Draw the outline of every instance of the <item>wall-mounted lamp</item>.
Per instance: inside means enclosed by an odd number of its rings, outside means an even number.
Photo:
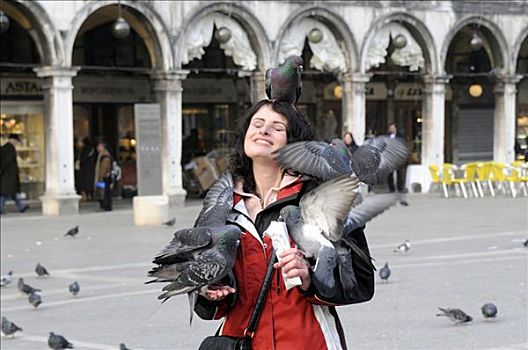
[[[343,90],[341,85],[336,85],[333,90],[333,93],[336,98],[341,99],[343,94]]]
[[[232,33],[230,29],[226,27],[219,27],[221,28],[217,29],[214,35],[216,39],[219,43],[224,44],[228,42],[231,39]]]
[[[480,97],[483,93],[483,89],[481,85],[476,83],[472,84],[471,84],[468,90],[469,94],[473,97],[476,98]]]

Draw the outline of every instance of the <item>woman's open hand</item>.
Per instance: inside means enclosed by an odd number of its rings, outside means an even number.
[[[275,269],[282,268],[283,272],[289,278],[300,277],[303,284],[299,287],[305,291],[307,291],[311,283],[311,279],[309,271],[309,267],[307,262],[304,258],[302,253],[299,249],[295,248],[289,248],[282,251],[279,255],[281,261],[274,264]]]
[[[199,294],[207,299],[211,301],[219,301],[223,299],[231,293],[235,293],[236,291],[235,289],[229,286],[205,286],[200,289],[200,290]]]

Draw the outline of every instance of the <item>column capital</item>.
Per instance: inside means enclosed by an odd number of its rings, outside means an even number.
[[[173,70],[169,71],[158,71],[151,74],[151,78],[153,81],[153,90],[159,92],[168,91],[181,92],[182,90],[181,81],[186,78],[190,71],[186,70]]]
[[[159,70],[161,71],[156,71],[151,74],[151,79],[158,80],[181,80],[186,79],[187,75],[191,72],[188,70],[173,70],[165,71]]]
[[[497,75],[495,76],[496,80],[496,83],[501,84],[517,84],[523,77],[523,75],[515,74],[513,75]]]
[[[42,67],[38,67],[33,69],[37,76],[41,78],[52,77],[69,77],[73,78],[82,67],[76,66],[67,67],[61,66],[44,66]]]

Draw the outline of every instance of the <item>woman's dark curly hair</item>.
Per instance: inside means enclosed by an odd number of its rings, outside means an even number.
[[[252,160],[244,153],[244,140],[252,118],[264,105],[270,105],[273,110],[286,118],[287,122],[287,144],[299,141],[304,141],[313,140],[315,137],[314,131],[304,116],[290,103],[273,101],[265,99],[259,101],[249,108],[239,122],[233,149],[229,161],[229,169],[234,179],[243,179],[243,188],[245,192],[252,193],[256,193],[256,187],[252,167]]]

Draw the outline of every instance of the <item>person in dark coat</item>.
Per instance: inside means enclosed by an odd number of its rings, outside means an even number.
[[[113,185],[112,180],[111,173],[113,158],[109,151],[108,151],[106,143],[104,141],[100,141],[97,146],[97,150],[98,154],[95,169],[95,178],[96,188],[100,189],[99,193],[100,203],[100,208],[106,211],[112,211],[112,187]]]
[[[97,156],[97,152],[90,139],[87,137],[82,140],[82,146],[79,157],[79,169],[78,184],[77,189],[81,192],[82,200],[88,201],[93,200],[94,194],[94,185],[95,169]]]
[[[351,155],[358,149],[358,147],[354,140],[353,136],[351,132],[347,132],[344,134],[343,141],[349,150]]]
[[[399,169],[395,170],[397,176],[396,181],[397,183],[396,188],[398,192],[402,193],[406,192],[405,187],[405,173],[406,165],[402,165]],[[402,135],[398,131],[398,129],[395,123],[390,123],[388,129],[388,136],[391,138],[402,138]],[[394,172],[391,172],[388,176],[388,186],[390,192],[395,192],[394,181]]]
[[[1,165],[0,172],[0,211],[3,215],[5,204],[7,199],[11,199],[15,201],[15,205],[20,212],[26,211],[29,207],[28,205],[24,205],[20,199],[19,195],[20,189],[19,171],[17,161],[17,155],[16,146],[20,141],[18,134],[10,134],[9,137],[8,142],[0,148],[0,161]]]

